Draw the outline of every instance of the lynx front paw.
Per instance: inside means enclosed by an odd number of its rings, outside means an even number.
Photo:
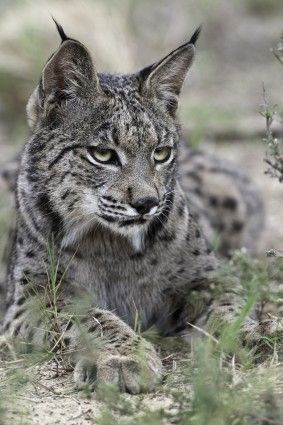
[[[74,379],[77,387],[80,388],[87,386],[95,387],[101,385],[113,384],[117,386],[121,392],[128,392],[132,394],[137,394],[143,392],[151,391],[160,379],[162,375],[162,364],[153,347],[146,343],[146,349],[136,350],[126,355],[116,352],[111,351],[107,352],[104,351],[95,359],[88,358],[80,359],[75,368],[74,373]]]

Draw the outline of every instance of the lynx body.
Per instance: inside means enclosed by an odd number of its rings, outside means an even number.
[[[114,75],[97,73],[89,54],[82,44],[67,37],[58,25],[63,42],[46,64],[39,84],[29,100],[27,111],[31,134],[22,154],[16,190],[17,206],[17,229],[9,267],[7,305],[3,328],[6,335],[38,343],[48,342],[56,345],[56,336],[45,330],[40,320],[35,324],[30,312],[30,301],[37,296],[46,296],[50,282],[47,277],[50,264],[50,246],[58,264],[57,276],[59,283],[57,306],[59,312],[79,297],[87,296],[90,306],[79,318],[91,341],[103,336],[104,344],[98,353],[86,348],[80,339],[78,325],[75,321],[64,319],[60,321],[61,339],[64,344],[81,354],[71,358],[74,368],[74,377],[77,385],[117,382],[120,389],[135,393],[151,388],[161,376],[161,363],[152,345],[141,338],[133,329],[137,319],[142,329],[154,326],[165,336],[188,330],[189,325],[205,317],[212,304],[209,275],[218,263],[208,243],[220,229],[224,235],[222,250],[225,255],[232,249],[245,245],[253,249],[261,221],[261,204],[256,191],[248,180],[224,167],[213,158],[189,151],[187,160],[179,168],[180,128],[176,116],[179,93],[194,56],[198,30],[189,42],[183,45],[158,62],[133,75]],[[223,182],[225,190],[218,194],[212,193],[209,175]],[[183,183],[177,173],[181,170],[184,177]],[[257,226],[249,225],[254,216]]]

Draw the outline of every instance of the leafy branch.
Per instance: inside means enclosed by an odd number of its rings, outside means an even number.
[[[263,84],[263,104],[260,113],[265,118],[266,122],[266,135],[263,140],[267,148],[265,160],[269,167],[265,173],[273,177],[278,178],[279,182],[283,182],[283,144],[282,140],[274,136],[272,129],[272,125],[275,120],[283,124],[282,117],[278,116],[277,105],[271,106],[268,101],[266,95],[266,90]],[[274,55],[283,66],[283,43],[279,42],[276,48],[271,49]],[[280,38],[283,40],[283,33]]]
[[[269,166],[268,170],[264,172],[272,177],[277,177],[281,183],[283,180],[283,161],[282,144],[282,140],[274,136],[272,129],[272,125],[275,119],[277,118],[276,105],[271,107],[266,98],[265,88],[263,85],[263,97],[264,101],[261,112],[261,115],[265,117],[266,123],[266,135],[263,140],[267,148],[266,156],[265,157],[265,161]]]

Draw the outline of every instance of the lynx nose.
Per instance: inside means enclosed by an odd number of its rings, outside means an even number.
[[[142,215],[150,212],[151,209],[159,204],[159,202],[157,198],[153,197],[143,197],[145,198],[141,198],[131,204],[132,207],[135,208],[138,213]]]

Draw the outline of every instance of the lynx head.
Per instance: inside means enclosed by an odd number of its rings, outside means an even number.
[[[25,184],[29,185],[36,197],[36,207],[51,225],[53,230],[63,232],[63,243],[68,244],[76,240],[81,234],[99,223],[125,235],[132,235],[137,232],[145,232],[151,222],[165,220],[169,212],[174,192],[179,131],[176,113],[180,91],[186,75],[192,63],[195,50],[194,45],[201,29],[197,30],[189,42],[184,44],[159,61],[136,73],[129,75],[113,75],[97,72],[88,51],[81,43],[66,36],[62,28],[57,24],[62,41],[60,46],[47,62],[43,70],[40,83],[33,93],[27,105],[28,120],[32,133],[23,158],[25,177],[19,179],[19,188],[25,190]]]

